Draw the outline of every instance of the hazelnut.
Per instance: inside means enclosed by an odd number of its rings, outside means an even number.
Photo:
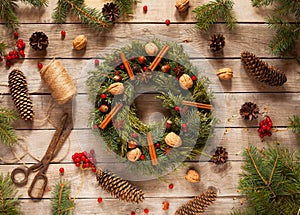
[[[111,84],[108,88],[108,92],[112,94],[113,95],[118,95],[123,94],[124,90],[124,88],[123,83],[118,82]]]
[[[193,82],[192,78],[188,75],[187,74],[183,74],[179,79],[179,83],[182,88],[187,90],[188,89],[192,87],[193,86]]]
[[[216,74],[218,76],[220,80],[231,80],[233,76],[233,72],[232,69],[228,68],[222,68],[218,70]]]
[[[176,0],[176,2],[175,6],[179,12],[183,12],[187,10],[189,7],[189,0]]]
[[[146,44],[144,48],[145,48],[146,53],[150,56],[155,56],[158,52],[158,48],[154,43],[150,42]]]
[[[193,169],[189,169],[186,174],[185,179],[190,182],[200,182],[200,174],[198,173],[199,172]]]
[[[182,141],[180,137],[180,136],[173,132],[170,132],[165,138],[165,140],[166,144],[172,147],[178,147],[182,145]]]
[[[133,149],[127,152],[127,156],[126,154],[128,160],[133,162],[137,161],[140,157],[142,153],[140,149],[138,148],[134,148],[136,149]]]
[[[79,50],[81,50],[86,47],[87,43],[87,37],[84,35],[80,35],[76,37],[75,38],[73,41],[73,45],[74,49]]]

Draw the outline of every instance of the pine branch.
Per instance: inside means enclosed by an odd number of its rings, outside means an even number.
[[[211,25],[216,23],[219,19],[223,19],[225,21],[227,29],[232,30],[236,25],[236,19],[235,14],[233,10],[233,7],[234,3],[230,0],[214,0],[200,6],[196,7],[193,11],[194,14],[197,21],[196,26],[198,28],[201,30],[206,31],[211,27]]]
[[[5,55],[5,50],[7,47],[7,46],[4,42],[0,42],[0,57]]]
[[[293,129],[292,130],[292,132],[299,134],[300,134],[300,116],[298,115],[294,115],[293,118],[289,118],[290,123],[289,128]]]
[[[114,0],[113,2],[118,6],[120,13],[121,16],[125,16],[129,14],[132,14],[133,12],[133,10],[132,5],[137,3],[139,1],[135,0]]]
[[[15,10],[18,6],[16,2],[18,1],[16,0],[9,0],[11,1],[4,0],[0,0],[0,18],[3,22],[4,21],[5,26],[10,29],[15,29],[19,24],[19,22],[15,13]]]
[[[17,196],[17,191],[13,183],[9,174],[7,173],[6,177],[2,174],[0,174],[0,214],[11,215],[17,215],[21,214],[20,209],[20,202],[19,197],[21,196]]]
[[[24,4],[29,4],[35,7],[46,7],[48,4],[47,0],[21,0],[19,1],[26,3]]]
[[[61,180],[57,183],[56,184],[52,193],[51,204],[51,214],[56,215],[67,215],[72,214],[72,212],[74,209],[74,200],[70,198],[71,188],[69,181],[65,181]]]
[[[18,138],[15,131],[11,125],[11,123],[17,119],[18,118],[16,112],[12,110],[1,108],[0,109],[0,140],[2,144],[11,146],[15,143],[17,142]]]
[[[251,0],[252,6],[255,7],[268,6],[270,5],[275,1],[277,0]]]

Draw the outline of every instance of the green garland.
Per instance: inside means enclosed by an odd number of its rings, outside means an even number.
[[[208,89],[208,80],[205,76],[197,77],[198,69],[190,63],[188,54],[184,53],[183,47],[172,42],[165,43],[157,39],[150,41],[135,41],[131,44],[114,51],[114,53],[106,57],[105,61],[89,72],[89,76],[87,83],[90,93],[90,99],[95,105],[95,109],[90,114],[90,122],[95,131],[102,136],[108,148],[125,160],[131,168],[140,171],[144,171],[145,174],[161,174],[170,168],[174,168],[180,160],[191,159],[200,154],[210,134],[215,121],[211,110],[201,109],[194,107],[183,106],[181,101],[186,100],[201,103],[209,104],[212,98],[212,94]],[[168,114],[165,118],[160,121],[148,124],[143,123],[135,113],[137,109],[134,100],[138,93],[145,92],[145,89],[154,92],[159,92],[156,98],[161,101]],[[160,51],[164,45],[169,45],[170,49],[166,55],[161,61],[157,67],[157,71],[152,72],[146,71],[156,56],[147,56],[144,46],[150,42],[154,43]],[[115,103],[121,103],[124,105],[110,123],[103,130],[99,126],[109,112],[102,112],[100,106],[105,105],[111,110]],[[134,141],[142,153],[140,159],[134,162],[127,160],[126,155],[131,150],[128,146],[129,141]],[[146,135],[150,130],[151,132],[155,146],[155,150],[158,160],[158,165],[154,165],[150,162],[144,162],[151,160]],[[176,133],[182,139],[182,145],[178,147],[174,148],[166,144],[165,137],[171,132]],[[110,86],[116,82],[115,78],[116,74],[124,87],[124,92],[120,95],[112,95],[108,90]],[[186,74],[193,79],[193,86],[188,90],[182,89],[177,79],[184,74]],[[135,80],[130,80],[129,76],[126,71],[120,57],[120,52],[124,53],[135,75]],[[170,69],[168,72],[162,73],[161,68],[167,64]],[[172,121],[172,126],[166,127],[166,120]],[[144,57],[144,62],[139,62],[139,56]]]

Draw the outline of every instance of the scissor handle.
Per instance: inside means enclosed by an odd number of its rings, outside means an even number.
[[[28,195],[32,198],[37,199],[41,199],[43,197],[48,181],[48,179],[46,175],[42,172],[38,172],[35,176],[28,190]],[[41,181],[43,182],[42,187],[37,187],[38,183],[36,182]]]
[[[18,186],[24,186],[28,181],[29,172],[30,172],[28,167],[24,166],[25,167],[18,167],[14,169],[11,173],[11,178],[13,183]],[[21,179],[17,179],[16,176],[17,175],[23,175],[23,178]]]

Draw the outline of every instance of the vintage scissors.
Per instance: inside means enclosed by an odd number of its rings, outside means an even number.
[[[32,198],[38,199],[43,197],[48,181],[46,174],[48,168],[50,163],[57,154],[63,144],[68,137],[71,132],[73,126],[71,117],[68,117],[68,113],[65,113],[62,118],[60,126],[56,130],[49,145],[45,154],[39,163],[37,163],[29,167],[24,166],[22,167],[18,167],[13,170],[11,174],[11,178],[14,184],[18,186],[24,186],[28,181],[29,174],[33,172],[37,172],[28,190],[28,195]],[[38,194],[33,193],[34,188],[37,189],[37,185],[41,182],[38,181],[42,181],[42,188],[38,187],[39,192],[34,192]],[[17,177],[18,174],[18,177],[23,176],[23,178],[19,179]]]

